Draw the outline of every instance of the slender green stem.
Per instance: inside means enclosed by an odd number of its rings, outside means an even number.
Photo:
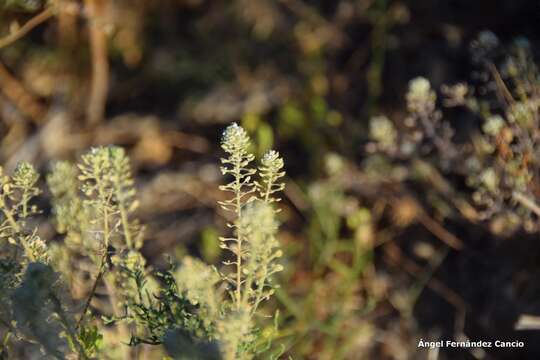
[[[105,190],[102,185],[98,189],[98,198],[102,201],[103,211],[103,253],[100,259],[100,263],[96,279],[92,287],[89,295],[86,302],[76,328],[79,328],[86,315],[87,311],[90,307],[91,301],[97,289],[98,284],[102,277],[104,272],[107,259],[107,255],[109,243],[109,215],[108,211],[107,206],[110,196],[105,196]]]
[[[97,289],[98,284],[102,277],[104,272],[104,268],[106,263],[106,259],[107,253],[105,248],[105,251],[101,258],[100,264],[99,268],[98,273],[92,287],[89,295],[85,303],[85,305],[82,312],[78,322],[77,321],[76,329],[78,329],[82,323],[90,306],[91,302],[92,299]]]
[[[129,221],[126,208],[125,209],[125,205],[123,201],[119,201],[119,210],[121,218],[122,226],[124,231],[124,235],[128,249],[132,249],[133,247],[133,243],[130,229],[129,225]]]
[[[23,189],[21,202],[22,204],[23,209],[22,210],[22,218],[27,218],[28,216],[28,204],[30,200],[33,197],[28,194],[28,189]]]
[[[5,206],[1,208],[3,212],[11,226],[15,231],[16,232],[20,232],[21,230],[21,229],[18,223],[17,223],[10,210],[8,210]]]
[[[265,203],[269,203],[270,196],[271,190],[273,183],[276,180],[272,177],[274,176],[270,176],[268,180],[267,185],[266,191],[264,197],[264,201]]]
[[[241,277],[242,255],[242,237],[243,235],[241,229],[237,227],[237,248],[236,277],[236,300],[237,310],[240,310],[240,306],[242,294],[241,291]],[[235,175],[236,193],[235,191],[236,199],[236,205],[237,219],[240,220],[242,215],[241,214],[241,159],[235,162]]]
[[[71,341],[77,348],[82,359],[89,359],[85,351],[78,340],[78,337],[76,333],[76,329],[72,329],[68,320],[66,317],[61,305],[60,301],[55,295],[51,293],[50,297],[55,307],[55,310],[58,315],[61,322],[65,326],[67,336],[70,337]]]
[[[10,225],[16,233],[20,233],[22,230],[21,226],[19,224],[15,219],[11,211],[6,207],[5,202],[6,201],[2,200],[2,211],[4,214]],[[36,260],[34,259],[24,236],[20,236],[19,239],[24,250],[26,255],[28,256],[31,261],[32,261]]]
[[[265,270],[265,274],[261,279],[256,291],[256,296],[251,312],[252,317],[255,313],[259,305],[262,300],[263,291],[264,289],[264,285],[266,281],[267,276]]]
[[[118,207],[120,215],[124,235],[128,249],[133,249],[133,243],[132,236],[130,228],[128,213],[126,206],[125,199],[123,195],[123,190],[120,181],[116,181],[115,187],[116,197],[118,200]]]

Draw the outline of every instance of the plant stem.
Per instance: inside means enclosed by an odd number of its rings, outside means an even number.
[[[80,316],[78,323],[77,321],[76,329],[78,329],[82,323],[89,307],[90,307],[91,301],[97,289],[98,284],[102,277],[104,272],[104,269],[106,261],[106,253],[107,255],[106,249],[101,259],[99,270],[95,281],[93,285],[82,312],[81,317]]]
[[[237,310],[240,310],[241,294],[241,276],[242,254],[242,235],[241,230],[238,226],[236,229],[237,233],[237,245],[236,280],[236,300]],[[238,159],[235,164],[236,200],[236,206],[237,218],[240,222],[241,216],[241,159]]]
[[[109,72],[109,68],[107,44],[107,37],[104,28],[103,20],[106,2],[102,0],[84,0],[89,14],[89,32],[91,49],[92,63],[92,73],[91,86],[87,111],[87,120],[89,124],[95,125],[103,120],[105,109],[108,90]]]
[[[80,326],[91,303],[91,301],[97,289],[98,284],[101,279],[103,275],[107,258],[108,247],[109,243],[109,230],[108,211],[106,205],[105,205],[103,209],[103,253],[100,259],[100,263],[98,273],[95,281],[93,285],[84,307],[83,311],[79,320],[76,329]],[[100,186],[98,192],[99,190],[99,199],[104,202],[102,204],[108,204],[108,199],[105,195],[103,186]]]
[[[81,345],[79,341],[76,333],[76,329],[72,329],[70,325],[68,320],[65,316],[60,300],[51,292],[50,297],[61,322],[66,329],[66,335],[71,338],[71,342],[76,346],[82,359],[89,359],[84,349]]]
[[[540,216],[540,207],[532,200],[528,198],[524,195],[523,194],[516,191],[514,191],[512,195],[514,199],[527,208],[533,212],[538,216]]]
[[[129,227],[129,220],[127,215],[127,211],[123,200],[120,200],[118,205],[121,218],[122,226],[124,231],[124,235],[128,249],[133,249],[133,243],[130,230]]]
[[[47,20],[54,15],[53,7],[48,7],[37,15],[32,18],[16,31],[5,37],[0,40],[0,49],[9,45],[21,38],[28,33],[34,28]]]
[[[267,188],[265,193],[264,200],[265,203],[269,203],[270,195],[273,183],[274,183],[275,179],[271,176],[270,176],[267,183]]]
[[[8,210],[5,206],[1,208],[3,212],[11,226],[15,231],[16,232],[20,232],[21,230],[21,229],[18,223],[17,223],[10,210]]]
[[[2,207],[2,211],[6,217],[6,218],[13,229],[15,233],[19,233],[22,231],[21,227],[17,222],[14,217],[11,211],[12,210],[7,209],[6,205],[4,200],[2,198],[1,204],[3,205]],[[29,249],[28,245],[24,236],[20,236],[19,239],[24,250],[26,255],[28,256],[31,261],[35,260],[32,255]]]
[[[267,277],[265,271],[265,274],[261,279],[256,291],[256,297],[251,310],[251,316],[253,316],[257,310],[258,306],[262,300],[262,298],[264,287],[265,282]]]

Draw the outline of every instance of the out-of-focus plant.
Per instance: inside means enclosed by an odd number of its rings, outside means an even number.
[[[453,131],[447,122],[442,121],[442,112],[436,108],[436,94],[428,80],[422,77],[417,77],[409,82],[409,88],[406,96],[407,108],[409,113],[403,122],[403,128],[399,128],[384,115],[373,117],[370,123],[370,136],[374,143],[369,143],[368,150],[384,153],[394,158],[408,159],[413,158],[427,157],[436,153],[439,162],[445,169],[449,166],[451,161],[456,155],[456,150],[451,142]]]
[[[480,34],[477,40],[472,43],[473,58],[478,65],[478,72],[481,82],[479,89],[480,96],[476,96],[469,86],[465,100],[460,103],[482,118],[481,132],[473,138],[474,151],[467,161],[468,174],[467,183],[474,188],[473,199],[480,208],[485,219],[491,220],[492,229],[499,232],[510,232],[518,227],[523,227],[528,231],[539,231],[537,218],[540,214],[537,204],[539,193],[538,177],[539,165],[538,149],[540,145],[539,120],[538,112],[540,104],[539,92],[540,88],[540,75],[532,56],[529,43],[523,39],[517,39],[508,47],[502,46],[494,34],[486,31]]]
[[[296,259],[294,266],[286,266],[284,273],[286,287],[277,290],[276,295],[283,309],[278,335],[289,356],[296,358],[343,359],[354,358],[359,352],[369,358],[372,348],[369,344],[374,334],[374,325],[361,320],[361,314],[368,316],[375,308],[379,301],[383,301],[384,291],[373,291],[374,284],[379,282],[379,276],[373,270],[373,261],[376,232],[374,216],[359,197],[354,188],[355,170],[353,164],[339,154],[329,153],[323,160],[325,176],[308,184],[305,197],[305,218],[309,220],[304,233],[295,236],[305,236],[306,243],[291,242],[285,249],[291,260]]]
[[[474,62],[478,65],[479,85],[475,88],[462,83],[451,86],[442,86],[444,107],[463,107],[481,119],[480,128],[468,136],[468,143],[458,144],[454,138],[450,123],[436,107],[436,95],[427,79],[417,78],[411,81],[406,98],[409,115],[403,122],[405,129],[400,129],[385,116],[374,117],[371,121],[371,142],[367,149],[375,155],[365,163],[369,165],[376,164],[377,154],[385,154],[389,159],[411,161],[416,165],[416,171],[402,172],[404,176],[424,176],[428,168],[440,174],[462,176],[471,190],[471,203],[476,209],[476,218],[489,221],[494,231],[507,233],[522,226],[529,231],[538,231],[536,218],[540,213],[536,200],[539,194],[537,177],[539,162],[537,151],[540,144],[538,109],[540,103],[539,94],[540,78],[527,41],[521,39],[516,41],[508,48],[504,48],[493,33],[483,32],[471,45]]]

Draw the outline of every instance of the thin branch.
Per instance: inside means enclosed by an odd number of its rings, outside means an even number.
[[[88,10],[89,24],[89,31],[92,60],[92,76],[89,100],[87,107],[87,121],[91,124],[96,124],[103,120],[108,90],[109,69],[107,43],[107,38],[103,28],[104,7],[105,3],[101,0],[86,0],[85,3]]]
[[[456,250],[459,250],[463,249],[464,245],[463,241],[458,238],[454,235],[445,229],[444,227],[422,210],[420,210],[417,217],[419,222],[429,231],[438,238],[452,248]]]
[[[420,279],[427,270],[423,268],[415,262],[405,256],[397,245],[393,243],[388,243],[384,248],[385,262],[392,263],[400,267],[410,274]],[[438,294],[450,304],[456,308],[462,310],[467,309],[467,305],[461,296],[441,281],[434,276],[433,276],[427,280],[427,286],[436,293]]]
[[[35,124],[40,124],[46,111],[46,109],[33,94],[29,93],[19,81],[19,80],[14,77],[4,65],[0,61],[0,90],[10,102],[14,104],[20,112],[32,120]]]
[[[414,211],[416,220],[426,228],[430,232],[440,240],[446,244],[450,247],[456,250],[462,250],[464,247],[464,242],[453,234],[447,230],[446,230],[444,226],[430,216],[417,201],[411,198],[410,200],[412,209],[410,210]],[[396,198],[396,203],[398,200]]]
[[[509,106],[510,105],[516,102],[514,100],[512,95],[505,83],[496,67],[493,63],[489,63],[489,69],[491,72],[493,77],[494,77],[497,87],[497,88],[500,92],[500,96],[501,96],[503,101],[505,100]]]
[[[105,252],[102,257],[101,260],[98,273],[91,289],[84,306],[80,317],[75,328],[77,331],[80,327],[84,319],[89,308],[90,308],[91,302],[97,290],[97,287],[103,275],[105,267],[107,253],[105,249]]]
[[[512,195],[515,200],[533,212],[538,216],[540,216],[540,206],[537,205],[534,200],[532,200],[528,198],[524,195],[516,191],[514,191]]]
[[[1,49],[13,43],[23,37],[33,29],[39,25],[46,21],[54,15],[54,11],[52,7],[48,7],[40,13],[32,18],[16,31],[5,37],[0,39],[0,49]]]

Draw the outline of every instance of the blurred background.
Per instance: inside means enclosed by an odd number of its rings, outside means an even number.
[[[455,203],[468,195],[462,176],[403,161],[400,168],[386,163],[382,171],[371,171],[378,161],[369,150],[369,119],[384,113],[396,121],[406,118],[405,94],[409,80],[420,75],[428,79],[435,90],[448,83],[477,81],[469,44],[484,30],[491,30],[503,43],[526,37],[534,51],[539,35],[540,5],[537,1],[439,0],[392,1],[388,0],[79,0],[0,0],[0,162],[9,173],[20,160],[31,161],[46,175],[54,159],[75,159],[93,145],[116,144],[126,148],[131,158],[141,202],[139,216],[148,226],[143,252],[155,269],[165,266],[164,254],[192,254],[217,265],[221,259],[217,236],[226,231],[224,215],[215,203],[222,197],[216,187],[223,181],[218,168],[220,132],[231,122],[238,122],[251,134],[257,155],[275,147],[285,159],[287,174],[280,239],[285,252],[281,286],[267,311],[279,310],[279,334],[273,344],[295,359],[540,359],[540,338],[536,329],[540,312],[540,245],[537,233],[493,231],[493,225],[471,220]],[[525,349],[417,349],[418,340],[525,340]],[[447,113],[459,139],[477,125],[478,119],[458,108]],[[49,194],[44,191],[40,234],[50,241],[58,241],[47,206]],[[526,319],[526,329],[517,330]]]

